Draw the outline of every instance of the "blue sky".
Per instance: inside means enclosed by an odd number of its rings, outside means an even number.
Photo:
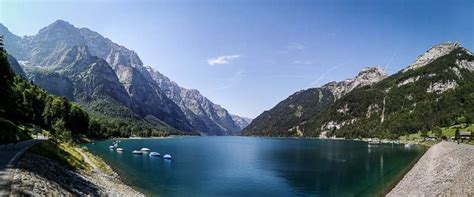
[[[184,87],[196,89],[216,103],[220,104],[232,113],[253,118],[272,107],[296,91],[351,77],[364,67],[378,65],[393,73],[413,62],[417,56],[435,44],[447,41],[457,41],[470,50],[474,50],[474,1],[434,1],[356,0],[352,1],[336,0],[328,1],[268,0],[164,1],[20,1],[7,0],[0,2],[0,21],[14,33],[21,36],[36,34],[39,29],[59,19],[63,19],[78,27],[87,27],[138,53],[145,65],[154,67]]]

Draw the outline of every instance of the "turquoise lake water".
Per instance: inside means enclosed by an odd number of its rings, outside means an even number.
[[[294,139],[239,137],[177,137],[162,139],[132,139],[122,140],[119,146],[125,149],[122,154],[108,148],[113,144],[111,140],[94,142],[86,145],[92,152],[100,156],[118,172],[126,183],[148,195],[181,196],[358,196],[372,196],[377,194],[390,183],[417,158],[425,152],[426,148],[421,146],[413,146],[406,148],[402,145],[385,144],[378,146],[368,146],[366,142],[356,141],[308,139]],[[174,157],[171,161],[165,160],[161,157],[150,157],[146,155],[134,155],[130,151],[146,147],[163,155],[169,153]]]

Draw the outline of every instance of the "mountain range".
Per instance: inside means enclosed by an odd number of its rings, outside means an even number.
[[[132,120],[137,120],[156,127],[171,127],[183,131],[205,135],[236,135],[249,123],[249,119],[232,115],[225,109],[206,98],[199,91],[186,89],[182,87],[151,67],[145,67],[137,53],[106,38],[98,33],[86,28],[78,28],[63,20],[59,20],[38,31],[37,35],[20,37],[13,34],[4,26],[0,24],[0,32],[5,38],[5,47],[12,56],[11,60],[17,59],[20,67],[15,67],[17,61],[9,61],[13,69],[17,74],[24,76],[49,92],[59,96],[63,96],[79,104],[90,113],[103,118],[114,118]]]
[[[274,107],[258,116],[242,131],[244,135],[269,136],[279,136],[344,137],[349,138],[372,137],[395,138],[406,134],[429,130],[437,126],[449,126],[457,123],[474,121],[474,57],[472,53],[458,43],[447,43],[435,45],[417,58],[413,64],[398,72],[389,76],[379,67],[365,68],[354,78],[339,82],[331,82],[320,87],[299,91],[279,103]]]

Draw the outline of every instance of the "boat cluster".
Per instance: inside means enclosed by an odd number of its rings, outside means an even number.
[[[151,157],[161,157],[161,154],[157,152],[150,152],[152,151],[148,148],[142,148],[139,150],[134,150],[133,149],[132,154],[143,155],[148,155]],[[113,142],[113,145],[112,145],[108,147],[112,150],[116,150],[118,152],[123,152],[124,149],[123,148],[119,148],[118,145],[120,141],[121,140],[118,140]],[[172,158],[173,157],[169,154],[165,154],[163,157],[164,159],[168,159],[171,160]]]

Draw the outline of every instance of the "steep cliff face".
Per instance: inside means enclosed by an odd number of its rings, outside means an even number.
[[[176,83],[172,81],[167,77],[149,67],[147,69],[153,79],[168,97],[176,103],[186,115],[188,119],[195,128],[202,132],[208,131],[208,134],[219,135],[236,135],[242,129],[234,120],[227,110],[209,100],[196,90],[191,90],[181,87]]]
[[[26,78],[26,74],[23,69],[18,62],[14,57],[8,54],[7,58],[10,65],[10,67],[13,71],[15,73],[23,78]]]
[[[266,111],[253,120],[251,124],[246,127],[243,131],[243,135],[258,135],[281,136],[313,136],[317,134],[312,130],[306,129],[308,125],[313,123],[318,117],[322,115],[324,111],[338,99],[356,88],[358,88],[373,84],[383,79],[388,75],[379,67],[372,68],[364,68],[356,77],[339,82],[331,82],[319,88],[312,88],[297,92],[281,102],[269,111]]]

